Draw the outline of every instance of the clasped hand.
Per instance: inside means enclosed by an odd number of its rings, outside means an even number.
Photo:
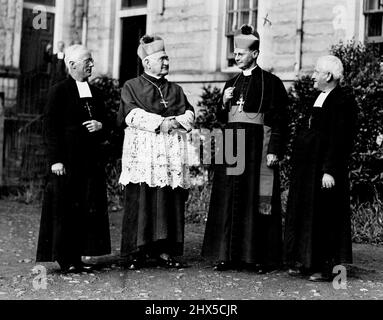
[[[180,123],[174,118],[168,117],[169,118],[165,118],[160,127],[160,131],[163,133],[170,133],[174,130],[182,128],[181,127]]]
[[[91,120],[83,123],[82,125],[86,126],[89,132],[96,132],[102,129],[102,123],[95,120]]]

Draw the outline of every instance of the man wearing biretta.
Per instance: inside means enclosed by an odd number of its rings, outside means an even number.
[[[215,165],[214,176],[211,199],[202,252],[203,256],[216,262],[215,270],[222,271],[248,266],[262,273],[278,268],[281,263],[281,247],[282,243],[280,189],[279,182],[279,162],[283,157],[285,131],[287,127],[286,114],[288,99],[283,83],[278,77],[262,69],[257,63],[259,54],[260,36],[251,25],[243,25],[234,35],[234,57],[240,73],[226,83],[223,91],[222,104],[217,113],[217,117],[225,123],[225,131],[234,133],[234,142],[238,139],[246,141],[242,156],[245,160],[245,169],[237,174],[229,174],[230,164]]]
[[[159,266],[167,268],[181,268],[182,264],[173,257],[182,255],[184,238],[184,208],[190,186],[190,180],[185,141],[180,135],[187,132],[191,131],[194,120],[194,110],[188,101],[181,87],[165,79],[169,72],[169,59],[165,49],[164,41],[160,37],[146,35],[141,39],[137,52],[142,61],[144,73],[140,76],[125,83],[122,90],[120,108],[118,114],[118,124],[125,132],[120,183],[124,188],[124,198],[125,210],[122,229],[121,255],[124,260],[124,266],[131,270],[137,270],[145,265],[147,257],[155,258]]]

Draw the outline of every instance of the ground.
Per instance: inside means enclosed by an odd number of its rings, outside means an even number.
[[[63,275],[58,272],[58,265],[54,263],[42,264],[47,270],[47,289],[34,287],[38,273],[34,260],[35,256],[41,207],[37,205],[27,205],[16,201],[0,200],[0,300],[122,300],[256,300],[383,300],[383,247],[354,244],[354,264],[347,267],[347,288],[336,290],[331,283],[312,283],[303,278],[292,278],[283,271],[274,272],[266,275],[259,275],[249,271],[232,271],[219,273],[212,270],[211,264],[199,257],[203,237],[204,225],[198,224],[186,225],[185,254],[182,260],[188,264],[187,268],[180,270],[168,270],[153,266],[137,271],[127,271],[120,269],[118,262],[120,235],[121,211],[111,212],[110,219],[113,251],[112,255],[91,260],[89,262],[98,262],[106,266],[93,274]]]

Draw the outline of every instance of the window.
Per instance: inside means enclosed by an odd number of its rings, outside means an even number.
[[[125,9],[135,7],[146,7],[147,5],[147,0],[122,0],[122,8]]]
[[[376,44],[383,55],[383,0],[365,0],[364,11],[366,18],[366,41],[369,42],[376,43]]]
[[[38,5],[53,6],[55,6],[55,0],[29,0],[24,2],[28,2],[31,3]]]
[[[235,31],[239,29],[243,24],[250,24],[256,28],[257,28],[258,2],[258,0],[227,0],[226,28],[227,46],[227,58],[229,66],[233,66],[235,62],[234,59],[234,35]]]

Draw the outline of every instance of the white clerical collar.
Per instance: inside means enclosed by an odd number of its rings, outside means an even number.
[[[243,70],[243,75],[246,76],[251,76],[254,69],[255,70],[257,68],[257,64],[255,67],[245,70]]]
[[[335,88],[332,88],[325,91],[321,92],[314,104],[314,107],[321,108],[322,108],[324,103],[328,96],[332,91]]]
[[[92,96],[92,95],[88,82],[82,82],[76,81],[76,83],[80,97],[81,98],[91,98]]]
[[[57,58],[61,60],[65,59],[64,58],[64,53],[62,52],[58,52],[57,54]]]
[[[154,75],[146,71],[144,72],[151,77],[152,77],[158,80],[162,78],[161,76]]]

